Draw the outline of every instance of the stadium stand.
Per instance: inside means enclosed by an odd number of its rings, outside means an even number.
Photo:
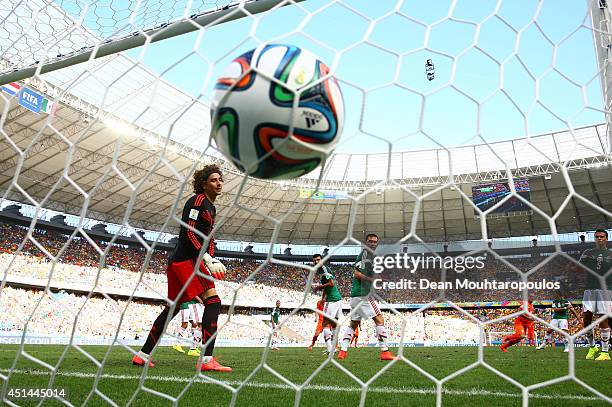
[[[25,234],[25,229],[19,226],[3,224],[0,229],[4,238],[0,242],[0,269],[9,270],[7,282],[16,288],[7,287],[3,292],[0,326],[0,332],[17,334],[22,332],[26,323],[29,335],[52,335],[68,337],[76,320],[74,336],[91,340],[100,339],[111,340],[117,331],[120,340],[138,340],[145,335],[151,322],[161,310],[161,300],[165,297],[166,279],[164,273],[167,251],[154,250],[147,272],[140,274],[145,258],[145,250],[123,245],[114,245],[109,248],[106,267],[99,269],[99,255],[84,239],[74,238],[54,268],[39,249],[28,241],[16,256],[19,246]],[[268,264],[257,273],[252,281],[239,290],[235,301],[239,307],[237,312],[221,331],[219,339],[223,341],[265,344],[269,329],[265,322],[267,310],[277,298],[282,300],[284,312],[288,312],[301,303],[307,275],[304,270],[277,264]],[[477,342],[479,333],[477,325],[466,316],[454,310],[429,309],[424,311],[403,310],[400,314],[385,312],[391,342],[400,342],[404,320],[406,324],[404,342],[446,341]],[[231,301],[235,291],[262,263],[252,260],[229,259],[226,263],[228,267],[227,281],[217,285],[223,301]],[[281,330],[281,343],[304,343],[311,337],[315,326],[312,311],[301,310],[285,319],[285,330]],[[391,290],[380,294],[390,303],[422,303],[432,300],[422,296],[425,290]],[[47,250],[56,256],[68,237],[52,231],[38,231],[32,236]],[[484,308],[468,310],[474,317],[484,322],[496,319],[517,311],[514,307],[500,309]],[[349,293],[352,268],[350,264],[331,264],[344,297]],[[486,262],[487,266],[481,272],[481,278],[493,278],[497,273],[512,271],[501,260]],[[364,345],[374,341],[374,326],[369,321],[363,324],[358,344]],[[522,270],[528,270],[542,262],[540,258],[509,259],[513,265]],[[566,259],[552,259],[544,271],[552,273],[572,266]],[[486,325],[486,331],[504,332],[512,330],[512,319]],[[313,308],[317,298],[312,294],[307,296],[304,308]],[[175,318],[167,332],[176,333],[179,325]],[[85,295],[95,284],[97,294],[89,298]],[[492,300],[479,294],[477,299],[463,296],[463,300]],[[53,290],[47,294],[41,289],[49,281]],[[578,330],[577,321],[571,320],[572,333]],[[509,293],[500,292],[509,300],[515,299]],[[545,310],[537,310],[541,317],[545,317]],[[107,249],[106,243],[98,242],[101,248]],[[227,322],[227,314],[223,314],[221,322]],[[133,294],[138,300],[126,301]],[[119,321],[122,314],[124,319],[119,330]],[[432,275],[440,271],[435,269],[429,271]]]

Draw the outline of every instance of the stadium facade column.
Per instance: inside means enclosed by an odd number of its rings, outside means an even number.
[[[606,128],[607,142],[606,151],[610,152],[612,148],[612,129],[611,124],[612,114],[609,113],[612,111],[612,67],[610,59],[612,55],[612,0],[590,0],[590,5],[589,10],[592,22],[594,41],[594,45],[597,57],[598,69],[600,73],[600,78],[602,89],[603,101],[606,112]]]

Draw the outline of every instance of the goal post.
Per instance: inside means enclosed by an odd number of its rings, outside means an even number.
[[[31,66],[11,66],[10,62],[5,60],[4,64],[0,64],[0,86],[32,77],[36,74],[43,74],[85,62],[91,59],[96,59],[108,56],[142,46],[147,42],[153,43],[177,36],[196,31],[207,26],[226,23],[238,19],[265,12],[275,7],[301,2],[305,0],[244,0],[239,2],[231,1],[221,7],[193,14],[187,18],[168,22],[159,22],[152,27],[144,27],[123,37],[106,39],[102,38],[95,40],[94,44],[80,47],[77,51],[70,52],[65,55],[60,54],[54,57],[35,60]],[[53,3],[48,3],[44,9],[39,11],[45,12],[46,8],[58,8],[59,6]],[[0,54],[0,60],[4,59],[2,54],[10,52],[10,47]],[[36,22],[33,27],[27,27],[27,29],[36,29]],[[28,35],[25,31],[20,35]],[[10,13],[5,19],[10,18]]]
[[[606,112],[607,134],[608,143],[612,147],[612,128],[610,128],[610,115],[612,111],[612,68],[611,64],[612,50],[612,3],[606,0],[594,0],[589,2],[589,9],[593,30],[594,45],[600,76],[600,80],[605,112]]]

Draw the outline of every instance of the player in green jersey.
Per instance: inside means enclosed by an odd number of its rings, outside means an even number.
[[[392,360],[396,357],[388,350],[387,341],[387,335],[383,317],[376,302],[372,296],[372,284],[375,279],[373,270],[374,252],[378,246],[379,238],[376,234],[371,233],[366,236],[366,248],[364,248],[356,260],[354,274],[352,279],[351,296],[351,318],[350,325],[346,326],[338,358],[345,359],[347,354],[348,348],[355,331],[361,320],[372,319],[375,325],[378,342],[381,352],[380,356],[381,360]]]
[[[596,275],[603,276],[612,268],[612,250],[607,248],[608,232],[602,229],[595,230],[595,248],[585,250],[578,261],[594,273],[589,273],[587,280],[587,286],[583,298],[583,328],[588,330],[586,334],[589,342],[590,348],[585,359],[594,359],[599,361],[610,360],[609,351],[610,330],[608,317],[599,322],[601,343],[601,353],[595,358],[600,350],[595,341],[593,327],[588,328],[592,323],[593,319],[593,315],[611,315],[612,311],[612,277],[608,277],[604,288]]]
[[[274,329],[272,340],[271,342],[272,350],[279,350],[278,345],[278,331],[276,330],[278,326],[279,322],[280,314],[280,307],[281,303],[279,299],[276,302],[276,306],[273,310],[271,314],[271,324],[273,331]]]
[[[321,277],[321,284],[313,288],[315,292],[322,291],[322,301],[324,301],[324,306],[323,313],[325,314],[323,324],[323,334],[327,350],[327,354],[333,353],[333,332],[337,326],[337,322],[343,317],[342,308],[342,298],[337,286],[336,279],[327,266],[322,264],[322,256],[319,254],[314,254],[312,258],[314,267],[321,263],[318,273]]]
[[[570,310],[577,319],[580,319],[577,313],[569,301],[562,296],[560,292],[552,302],[551,311],[553,312],[549,327],[548,327],[542,344],[535,349],[541,350],[553,342],[553,328],[563,331],[563,333],[569,335],[569,327],[568,322]],[[563,342],[565,347],[564,352],[569,352],[568,341],[568,337],[564,335],[563,338]]]

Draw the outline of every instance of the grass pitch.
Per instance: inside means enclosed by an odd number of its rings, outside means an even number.
[[[1,345],[0,350],[0,382],[8,388],[66,388],[67,400],[74,405],[110,405],[110,400],[118,405],[149,406],[172,406],[171,400],[163,397],[162,392],[179,400],[179,405],[224,406],[232,402],[232,391],[219,384],[206,383],[209,379],[195,374],[195,358],[181,354],[169,348],[159,348],[154,355],[157,365],[142,376],[143,368],[131,365],[131,354],[123,347],[89,346],[73,347],[42,345],[29,345],[24,348],[27,355],[58,369],[54,383],[49,386],[50,372],[43,365],[31,360],[14,345]],[[212,373],[207,376],[235,388],[248,379],[235,398],[236,405],[261,407],[294,405],[297,392],[274,372],[299,386],[319,368],[318,372],[299,396],[300,406],[356,406],[364,396],[366,405],[405,406],[436,405],[436,385],[411,365],[401,360],[392,363],[379,361],[376,348],[351,348],[347,359],[339,363],[360,381],[367,382],[380,372],[369,384],[368,393],[363,392],[359,383],[332,363],[327,363],[321,347],[311,351],[301,348],[284,348],[266,355],[264,365],[264,348],[218,348],[216,354],[221,362],[235,368],[233,373]],[[521,390],[482,365],[444,382],[441,404],[451,406],[518,406],[522,401]],[[494,368],[527,386],[567,375],[569,371],[568,356],[559,347],[538,351],[533,348],[512,348],[505,355],[496,348],[484,348],[484,360]],[[449,348],[404,348],[404,357],[439,380],[477,361],[477,348],[453,347]],[[536,406],[606,406],[610,404],[571,379],[529,392],[529,404]],[[612,362],[585,361],[586,349],[576,349],[576,377],[608,397],[612,396]],[[18,405],[38,405],[40,400],[11,398]],[[44,400],[43,405],[63,405],[57,400]],[[7,375],[14,362],[12,373]]]

